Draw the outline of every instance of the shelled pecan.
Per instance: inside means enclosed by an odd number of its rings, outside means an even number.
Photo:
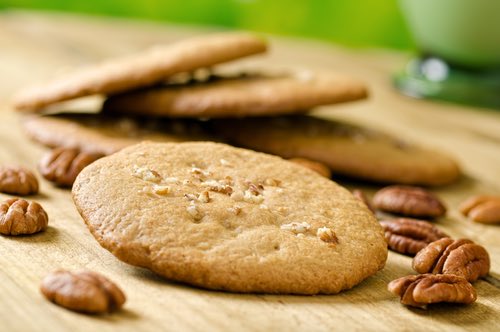
[[[500,196],[486,195],[477,195],[469,198],[460,204],[459,209],[461,213],[476,222],[489,224],[492,223],[500,223]]]
[[[109,312],[120,309],[126,301],[125,295],[118,286],[105,277],[97,273],[90,271],[83,271],[73,272],[60,270],[49,274],[43,279],[40,290],[47,299],[65,308],[76,311],[96,314]]]
[[[408,306],[417,307],[425,309],[428,304],[445,302],[454,303],[470,304],[476,301],[477,297],[475,290],[471,284],[464,278],[460,276],[448,274],[422,274],[420,275],[413,275],[407,276],[391,281],[388,285],[388,290],[394,294],[401,297],[401,303]]]
[[[55,183],[60,186],[67,187],[71,187],[74,181],[83,168],[95,161],[103,156],[102,154],[92,153],[82,151],[78,148],[58,147],[47,153],[41,160],[39,164],[39,170],[43,177],[50,181]]]
[[[444,238],[431,243],[423,249],[414,257],[413,263],[413,267],[418,273],[452,274],[461,276],[472,282],[488,274],[490,267],[490,259],[488,253],[485,248],[472,242],[472,241],[465,239],[454,240],[449,238]]]
[[[22,167],[14,166],[0,166],[0,192],[17,195],[29,195],[38,193],[39,187],[38,181],[34,174],[30,171]]]
[[[46,229],[48,224],[48,215],[39,203],[33,202],[29,202],[23,199],[17,198],[11,198],[0,203],[0,233],[6,235],[23,235],[36,233]]]
[[[433,194],[421,188],[408,186],[393,185],[381,189],[374,195],[372,203],[375,208],[380,210],[405,216],[426,218],[427,217],[433,218],[441,216],[446,213],[446,209],[443,203]]]
[[[409,255],[414,255],[430,243],[444,237],[448,236],[432,224],[426,221],[407,218],[396,218],[398,219],[386,220],[381,220],[380,222],[385,232],[385,237],[388,243],[390,249],[399,253]]]

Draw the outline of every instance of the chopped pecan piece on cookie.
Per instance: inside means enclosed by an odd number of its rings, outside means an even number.
[[[25,195],[29,195],[38,193],[39,187],[38,181],[34,174],[30,171],[24,168],[16,166],[0,166],[0,191],[8,194]]]
[[[295,163],[296,163],[309,169],[316,172],[321,175],[327,178],[331,178],[332,175],[329,167],[323,163],[316,161],[304,158],[300,158],[296,157],[298,158],[292,158],[288,160]]]
[[[29,202],[23,199],[17,198],[11,198],[0,203],[0,233],[6,235],[23,235],[36,233],[45,230],[48,224],[48,215],[39,203],[33,202]]]
[[[459,209],[461,213],[476,222],[489,224],[492,223],[500,223],[500,196],[486,195],[476,195],[469,198],[460,204]]]
[[[420,273],[448,274],[452,274],[461,276],[472,282],[488,274],[490,267],[490,259],[488,253],[485,248],[472,242],[472,241],[465,239],[454,240],[449,238],[444,238],[431,243],[417,253],[413,260],[413,269]]]
[[[39,164],[39,170],[45,179],[55,183],[60,186],[67,187],[71,187],[74,181],[83,168],[87,166],[96,160],[104,156],[103,154],[85,152],[77,148],[58,147],[46,154],[41,160]]]
[[[63,270],[59,270],[51,273],[43,279],[40,289],[42,293],[48,300],[68,309],[81,312],[96,314],[111,312],[120,309],[126,301],[126,297],[119,287],[107,278],[95,272],[89,271],[84,271],[72,272]]]
[[[428,191],[418,187],[394,185],[383,188],[376,193],[373,198],[373,204],[376,209],[405,216],[415,217],[419,217],[423,218],[428,217],[433,218],[443,216],[446,212],[446,208],[439,198]]]
[[[420,275],[410,275],[391,281],[388,286],[388,290],[392,293],[401,297],[401,303],[405,305],[419,308],[426,309],[428,304],[445,302],[450,303],[470,304],[476,301],[477,296],[473,287],[465,278],[456,275],[440,274],[422,274]]]
[[[444,237],[449,237],[447,235],[432,224],[426,221],[406,218],[397,218],[399,219],[385,220],[381,220],[380,222],[385,232],[385,236],[390,249],[399,253],[409,255],[414,255],[430,243]]]
[[[319,227],[317,231],[317,235],[320,240],[331,244],[335,244],[338,243],[338,239],[335,233],[331,228],[325,227]]]

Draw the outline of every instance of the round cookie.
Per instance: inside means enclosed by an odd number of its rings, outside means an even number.
[[[110,60],[97,65],[79,70],[42,85],[31,87],[20,92],[14,99],[14,107],[19,110],[31,111],[40,109],[54,103],[79,97],[97,94],[107,94],[120,92],[151,85],[159,82],[172,75],[214,65],[254,54],[265,52],[267,48],[266,40],[249,33],[226,33],[189,39],[168,45],[155,47],[145,52],[128,57]]]
[[[174,142],[204,140],[213,140],[202,127],[200,122],[185,120],[172,120],[113,115],[109,116],[102,114],[57,114],[59,115],[35,116],[30,116],[23,119],[22,124],[24,130],[31,139],[50,148],[61,147],[72,147],[89,152],[107,155],[120,150],[125,147],[147,140],[162,142]]]
[[[316,74],[310,73],[306,76],[293,74],[277,76],[249,75],[242,77],[223,77],[213,80],[191,84],[172,84],[115,95],[108,98],[103,105],[104,111],[116,113],[139,114],[174,117],[229,117],[266,116],[295,113],[303,113],[314,107],[319,106],[363,99],[368,95],[364,84],[350,77],[332,74]]]
[[[314,294],[332,294],[351,288],[384,267],[387,256],[387,247],[381,227],[371,212],[345,189],[315,172],[277,157],[216,143],[202,142],[174,143],[154,143],[146,142],[126,148],[93,163],[80,173],[73,187],[73,198],[78,210],[97,241],[121,260],[134,265],[147,268],[169,279],[207,288],[239,292]]]
[[[307,116],[290,117],[234,119],[217,120],[213,121],[214,131],[221,135],[230,142],[239,146],[277,155],[287,158],[302,157],[321,162],[329,166],[334,174],[383,183],[393,183],[431,186],[448,184],[458,179],[460,171],[456,162],[445,154],[413,145],[380,132],[341,122]]]

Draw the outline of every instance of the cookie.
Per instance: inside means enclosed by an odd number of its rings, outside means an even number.
[[[120,92],[151,85],[157,83],[174,74],[192,71],[199,68],[207,67],[254,54],[265,52],[267,47],[266,41],[252,34],[242,33],[227,33],[216,35],[199,37],[163,46],[159,46],[142,53],[123,58],[110,60],[91,67],[82,69],[39,86],[35,86],[20,92],[14,99],[14,107],[19,110],[37,110],[54,103],[79,97],[97,94],[107,94]]]
[[[213,122],[214,130],[234,144],[264,152],[275,154],[287,158],[302,157],[321,162],[329,166],[335,175],[342,175],[354,178],[384,183],[391,183],[434,186],[447,184],[457,180],[461,172],[455,161],[443,153],[427,149],[414,145],[380,132],[343,122],[306,116],[294,116],[296,117],[256,118],[242,120],[234,119],[217,120]]]
[[[200,140],[213,140],[204,130],[199,122],[189,121],[158,119],[151,118],[147,119],[138,117],[96,114],[61,114],[46,116],[30,116],[23,119],[22,124],[24,130],[31,139],[48,147],[66,147],[77,148],[83,151],[107,155],[115,152],[125,147],[147,140],[162,142],[174,142]]]
[[[362,99],[368,95],[364,84],[350,77],[332,74],[318,74],[310,73],[306,75],[298,74],[270,75],[251,74],[240,77],[217,77],[206,82],[196,82],[192,84],[168,84],[153,88],[129,92],[109,97],[105,102],[103,108],[107,112],[117,113],[140,114],[174,117],[207,117],[211,118],[222,117],[266,116],[297,113],[303,113],[316,106],[332,104]]]
[[[83,170],[76,179],[72,193],[76,207],[96,240],[121,260],[136,266],[147,268],[169,279],[205,288],[238,292],[315,294],[321,293],[332,294],[353,287],[382,268],[387,258],[387,247],[381,227],[371,212],[345,189],[311,170],[274,156],[211,142],[159,143],[146,142],[129,147],[95,162]]]

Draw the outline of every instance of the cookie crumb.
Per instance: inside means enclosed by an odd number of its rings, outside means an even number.
[[[241,207],[237,206],[232,206],[234,207],[228,208],[228,211],[236,215],[239,215],[240,214],[242,210]]]
[[[209,193],[208,191],[202,191],[204,192],[200,193],[197,199],[199,202],[206,203],[210,202],[210,198]]]
[[[145,194],[150,197],[157,197],[157,194],[156,196],[154,192],[153,194],[152,188],[149,186],[144,186],[143,188],[137,191],[137,193],[141,194]]]
[[[264,201],[264,197],[262,195],[258,195],[254,194],[255,193],[250,190],[246,190],[244,193],[243,199],[245,202],[254,203],[258,204]]]
[[[159,173],[153,170],[146,167],[140,167],[134,164],[133,171],[132,175],[145,181],[147,181],[157,183],[159,183],[162,179]]]
[[[169,186],[163,185],[154,185],[153,187],[153,191],[155,194],[162,195],[167,195],[171,192],[171,188]]]
[[[210,188],[209,189],[209,190],[230,195],[231,195],[233,191],[232,187],[226,184],[221,183],[215,180],[208,180],[201,183],[201,186]]]
[[[292,222],[290,223],[281,225],[280,227],[282,230],[286,230],[291,231],[296,234],[303,233],[307,232],[311,227],[311,225],[309,223],[305,222]]]
[[[264,187],[260,184],[256,185],[252,183],[250,183],[248,189],[249,192],[255,195],[262,195],[264,190]]]
[[[202,217],[202,215],[198,208],[195,204],[192,204],[195,202],[191,202],[191,203],[186,209],[189,214],[193,217],[193,219],[197,221],[201,219]]]
[[[187,193],[189,194],[184,194],[184,197],[188,199],[189,201],[193,201],[197,200],[197,196],[193,194],[191,194]]]
[[[329,243],[336,243],[339,241],[338,240],[334,232],[331,228],[325,227],[320,227],[322,228],[318,228],[317,233],[318,238],[323,241]]]

